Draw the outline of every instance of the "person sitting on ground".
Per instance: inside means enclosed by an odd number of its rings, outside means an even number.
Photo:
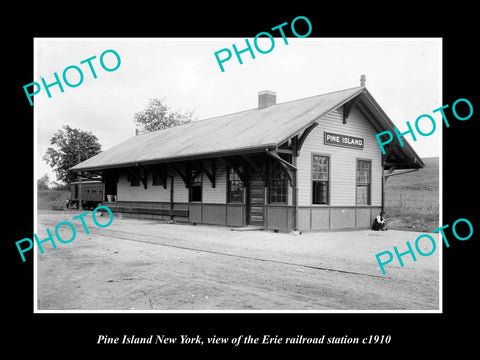
[[[386,221],[384,216],[385,214],[386,213],[382,210],[379,215],[376,216],[372,225],[372,230],[378,231],[379,230],[383,231],[387,230],[386,225]]]

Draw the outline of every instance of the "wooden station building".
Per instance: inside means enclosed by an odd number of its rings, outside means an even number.
[[[361,86],[291,101],[276,104],[276,93],[269,91],[258,92],[258,108],[198,121],[175,127],[138,135],[75,166],[69,170],[80,172],[92,172],[102,176],[104,203],[114,212],[134,217],[237,227],[252,226],[281,231],[305,231],[370,228],[374,218],[383,207],[385,177],[397,169],[418,169],[424,167],[423,162],[407,142],[401,148],[396,141],[386,146],[386,156],[382,154],[375,137],[377,133],[388,130],[393,133],[394,125],[365,87],[365,78],[362,74]]]

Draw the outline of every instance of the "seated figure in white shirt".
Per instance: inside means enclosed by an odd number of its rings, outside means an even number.
[[[372,225],[372,230],[374,230],[379,231],[377,230],[383,231],[387,230],[386,225],[386,221],[384,216],[385,214],[386,213],[382,210],[379,215],[376,216]]]

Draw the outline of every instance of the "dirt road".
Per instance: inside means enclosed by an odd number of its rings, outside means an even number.
[[[404,257],[405,267],[400,267],[397,260],[386,266],[386,275],[382,275],[374,255],[385,250],[393,251],[393,245],[406,250],[405,240],[413,243],[420,233],[399,231],[376,232],[367,230],[351,232],[307,233],[299,236],[257,231],[232,231],[228,228],[171,224],[155,221],[115,218],[111,225],[104,229],[95,226],[89,214],[84,218],[91,234],[86,234],[79,220],[71,221],[78,212],[39,211],[37,235],[45,239],[47,226],[52,232],[60,221],[70,221],[76,226],[77,234],[75,240],[67,244],[57,243],[57,249],[53,249],[49,243],[44,244],[45,253],[36,256],[38,310],[365,310],[426,310],[437,310],[439,306],[439,251],[428,257],[417,256],[416,263],[408,256]],[[71,238],[71,230],[63,226],[59,232],[66,239]]]

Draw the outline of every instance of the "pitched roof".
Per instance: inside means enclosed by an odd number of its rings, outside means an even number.
[[[193,122],[183,125],[147,133],[133,137],[69,169],[79,171],[93,170],[179,160],[193,158],[210,157],[222,155],[232,155],[236,153],[251,151],[264,151],[267,147],[278,146],[291,137],[302,131],[321,116],[342,105],[359,95],[368,92],[364,86],[352,88],[273,105],[263,109],[253,109]],[[391,127],[393,132],[393,124],[390,120],[382,126],[373,126],[383,131]],[[414,158],[419,156],[413,152]]]

